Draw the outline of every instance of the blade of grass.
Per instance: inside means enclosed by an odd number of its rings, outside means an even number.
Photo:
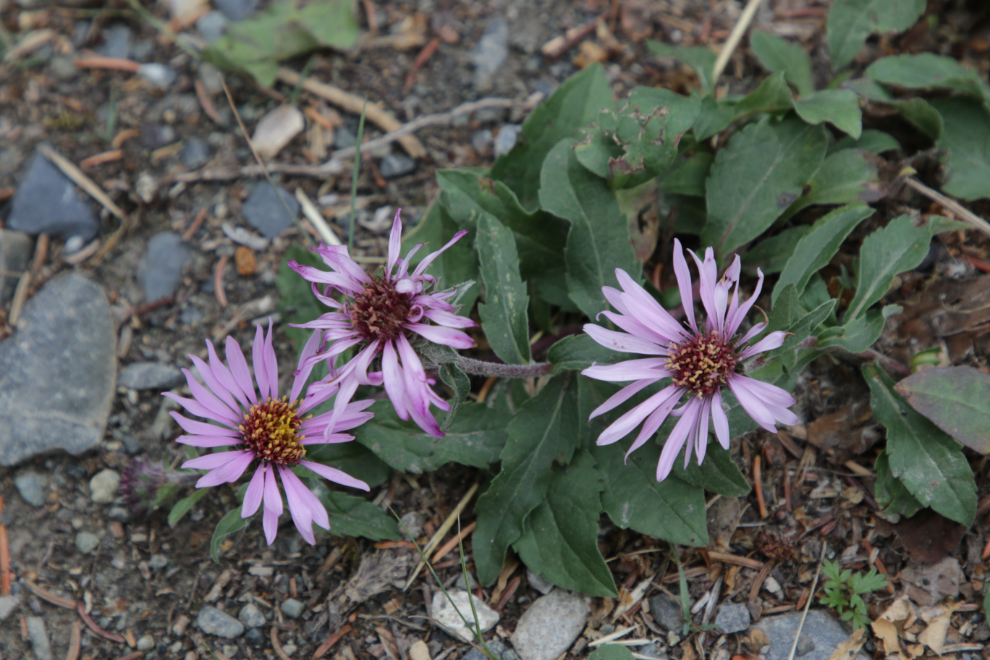
[[[356,151],[352,179],[350,221],[348,227],[348,253],[353,255],[354,247],[354,238],[356,219],[355,209],[357,188],[361,159],[361,150],[367,105],[367,99],[365,99],[359,121],[358,131],[356,141]]]

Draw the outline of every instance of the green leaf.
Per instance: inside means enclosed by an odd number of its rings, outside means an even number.
[[[795,284],[797,296],[802,295],[812,275],[828,265],[847,236],[865,219],[873,215],[873,209],[865,205],[858,204],[838,208],[815,222],[809,233],[795,245],[793,254],[783,270],[774,289],[771,301],[775,305],[780,293],[790,284]]]
[[[710,93],[702,98],[698,115],[693,126],[693,131],[697,140],[702,141],[720,132],[730,125],[737,115],[734,106],[720,104]]]
[[[990,375],[969,366],[948,367],[924,369],[899,382],[895,388],[915,410],[933,422],[937,426],[967,447],[982,454],[990,454]]]
[[[887,293],[896,274],[916,268],[928,254],[933,228],[927,223],[920,227],[915,227],[911,216],[903,215],[891,221],[886,227],[876,231],[864,240],[861,248],[855,295],[846,313],[844,323],[857,318]]]
[[[862,132],[862,113],[860,109],[858,97],[853,91],[827,89],[805,95],[794,103],[794,108],[797,114],[805,121],[812,124],[818,124],[828,122],[854,139],[858,139]]]
[[[777,72],[763,80],[757,89],[737,102],[734,107],[735,119],[745,118],[761,113],[785,113],[794,107],[794,99],[790,89],[785,80],[784,72]]]
[[[871,64],[866,70],[867,77],[881,83],[911,89],[943,89],[957,91],[985,102],[990,95],[990,91],[977,72],[964,68],[955,58],[928,53],[921,53],[916,55],[907,54],[882,58]]]
[[[337,536],[348,536],[368,538],[374,541],[387,540],[397,540],[401,538],[399,527],[393,517],[374,504],[361,497],[327,489],[323,481],[310,479],[309,486],[328,512],[330,527],[328,533]],[[317,526],[313,528],[323,533],[323,529]]]
[[[729,451],[724,449],[715,441],[710,441],[708,446],[705,457],[700,467],[695,460],[690,461],[686,469],[681,461],[675,461],[672,475],[677,477],[689,484],[702,487],[706,490],[730,497],[742,497],[748,495],[751,488],[746,478],[733,460]]]
[[[809,183],[804,194],[788,208],[785,217],[791,217],[801,210],[811,205],[844,204],[855,202],[868,202],[880,200],[884,195],[878,172],[877,158],[867,151],[850,149],[833,153],[827,157],[821,167]]]
[[[249,519],[241,518],[241,507],[237,507],[229,512],[220,520],[215,529],[210,545],[210,553],[211,557],[215,563],[219,563],[219,556],[220,544],[225,537],[238,531],[246,527]]]
[[[553,470],[546,499],[529,514],[525,521],[523,535],[512,545],[526,566],[560,587],[578,591],[591,596],[614,597],[618,595],[611,573],[598,548],[598,523],[602,508],[600,495],[603,486],[593,458],[585,451],[579,451],[568,466]]]
[[[327,0],[299,9],[294,0],[284,0],[273,4],[255,16],[229,24],[223,36],[202,52],[203,58],[226,69],[249,73],[263,86],[270,87],[275,81],[279,61],[301,55],[320,47],[348,50],[357,42],[359,28],[353,3],[345,0]]]
[[[574,139],[564,139],[546,156],[541,174],[540,203],[545,210],[569,221],[571,225],[565,250],[565,259],[568,267],[567,278],[571,298],[581,311],[591,318],[608,307],[601,288],[606,285],[617,286],[615,268],[621,268],[637,281],[642,281],[641,265],[635,257],[624,215],[607,181],[594,175],[579,163],[573,151]]]
[[[288,324],[299,324],[311,322],[329,311],[312,293],[311,284],[288,266],[288,261],[294,260],[303,265],[326,269],[326,265],[318,255],[299,246],[291,245],[287,249],[276,277],[276,285],[279,291],[278,310],[284,322],[280,330],[290,339],[297,350],[300,350],[311,336],[314,330],[292,327]]]
[[[647,40],[647,47],[659,57],[674,57],[693,69],[700,81],[703,95],[710,92],[713,84],[713,73],[717,55],[712,49],[705,46],[673,46],[652,40]]]
[[[659,181],[660,190],[669,194],[705,197],[705,182],[715,157],[708,151],[695,151],[681,158]]]
[[[171,509],[168,516],[168,524],[173,530],[178,523],[195,505],[200,500],[209,492],[209,488],[197,488],[192,494],[178,501]]]
[[[306,450],[306,460],[321,463],[341,470],[351,476],[367,483],[370,488],[375,488],[385,482],[390,476],[392,472],[391,468],[378,458],[368,449],[356,441],[343,443],[307,445]]]
[[[446,436],[439,438],[428,435],[413,422],[400,420],[389,401],[378,401],[369,408],[376,417],[354,430],[356,439],[392,468],[416,474],[432,471],[449,462],[484,468],[497,461],[505,442],[505,418],[501,413],[482,404],[469,403],[462,405]]]
[[[640,87],[631,91],[627,99],[619,110],[603,109],[594,123],[581,130],[585,138],[574,147],[578,160],[587,168],[602,178],[609,179],[618,188],[631,188],[643,183],[667,170],[676,158],[681,137],[692,126],[699,111],[700,101],[697,97],[686,97],[664,89]]]
[[[614,351],[602,346],[593,340],[588,334],[581,334],[568,336],[555,343],[548,352],[548,361],[554,365],[554,373],[558,373],[563,370],[583,370],[595,363],[602,365],[612,364],[629,358],[626,354]]]
[[[829,11],[827,30],[830,55],[833,69],[840,69],[853,61],[865,43],[868,36],[873,33],[900,32],[907,30],[920,18],[926,7],[926,0],[836,0]]]
[[[894,391],[894,381],[875,365],[867,365],[863,371],[871,392],[871,405],[875,416],[887,429],[887,450],[891,474],[902,482],[908,490],[922,505],[929,506],[947,518],[968,526],[973,523],[976,511],[976,486],[973,473],[958,443],[910,407],[902,397]]]
[[[943,129],[943,121],[939,112],[926,101],[920,98],[913,98],[906,100],[896,99],[881,85],[870,79],[860,79],[848,82],[848,86],[859,95],[871,101],[885,104],[894,108],[908,121],[932,139],[938,139]]]
[[[800,225],[787,229],[776,235],[761,241],[748,249],[741,261],[743,266],[754,267],[760,267],[764,274],[774,274],[782,271],[791,257],[799,241],[808,234],[812,227],[805,225]]]
[[[971,201],[981,198],[990,198],[990,112],[985,105],[972,100],[956,98],[934,100],[932,103],[944,120],[944,130],[936,144],[938,148],[948,150],[948,154],[942,157],[945,167],[945,179],[942,190],[948,195]]]
[[[558,306],[573,306],[567,296],[565,273],[564,247],[569,226],[565,221],[540,210],[530,212],[523,208],[514,192],[503,183],[486,177],[476,170],[442,170],[437,173],[437,179],[443,193],[441,200],[450,215],[461,227],[474,230],[481,215],[491,214],[513,232],[519,257],[519,267],[521,278],[535,288],[535,294]]]
[[[499,157],[492,166],[489,176],[502,181],[515,192],[525,208],[534,210],[538,206],[540,175],[545,157],[562,139],[575,136],[580,128],[592,122],[603,108],[613,108],[612,94],[603,67],[595,63],[570,78],[557,88],[551,96],[534,110],[525,122],[515,148],[510,152]]]
[[[606,644],[600,646],[592,653],[588,656],[588,660],[635,660],[633,654],[624,646],[616,644]],[[990,612],[990,608],[984,608],[989,610]]]
[[[630,528],[643,534],[678,544],[700,547],[708,543],[704,492],[701,487],[689,484],[673,476],[657,483],[656,474],[661,448],[655,441],[649,441],[625,459],[625,454],[635,435],[608,446],[594,446],[591,450],[598,462],[605,484],[602,503],[613,523],[624,529]]]
[[[829,155],[839,151],[851,149],[861,149],[876,154],[880,154],[889,151],[900,150],[901,146],[897,139],[885,132],[874,129],[864,129],[859,139],[855,139],[850,136],[845,136],[829,147]]]
[[[482,328],[494,352],[507,364],[529,364],[531,357],[529,341],[528,298],[525,286],[519,274],[519,261],[512,232],[493,216],[486,214],[479,219],[476,235],[476,241],[481,273],[486,289],[486,303],[478,305],[478,311],[482,321]]]
[[[886,318],[877,310],[870,310],[865,314],[848,321],[843,326],[828,328],[819,335],[818,349],[837,347],[854,354],[860,353],[871,347],[881,336]]]
[[[877,476],[875,486],[875,498],[881,510],[881,514],[891,523],[896,524],[901,517],[909,518],[914,515],[924,507],[907,489],[902,482],[891,474],[889,462],[889,453],[885,451],[878,455],[875,466]]]
[[[750,36],[750,44],[753,51],[764,67],[773,72],[783,72],[787,80],[797,91],[801,96],[814,92],[814,87],[811,76],[811,60],[804,48],[798,43],[792,44],[781,38],[765,32],[753,32]]]
[[[583,412],[580,407],[576,380],[568,374],[553,377],[534,398],[528,400],[505,428],[504,416],[499,419],[509,435],[501,454],[501,471],[478,501],[475,508],[478,522],[473,538],[475,563],[480,581],[489,585],[498,577],[507,549],[523,535],[525,518],[545,500],[551,481],[551,465],[555,462],[567,464],[582,441],[582,434],[587,432],[587,416],[590,410]]]
[[[793,117],[776,124],[764,120],[744,128],[733,137],[727,147],[718,152],[708,180],[706,195],[710,218],[702,234],[702,245],[715,245],[718,255],[726,255],[763,233],[798,198],[804,185],[811,179],[824,160],[827,144],[824,127],[810,126]]]
[[[445,363],[439,367],[438,373],[443,383],[447,385],[454,393],[454,398],[449,401],[450,409],[441,425],[441,431],[448,432],[459,409],[466,399],[471,390],[471,384],[469,376],[453,363]]]
[[[436,278],[440,287],[445,288],[455,286],[465,282],[478,281],[479,271],[477,254],[473,248],[473,238],[469,233],[437,257],[427,271]],[[426,244],[413,257],[410,266],[415,266],[429,254],[446,244],[461,229],[441,203],[434,203],[420,223],[403,238],[403,253],[419,242]],[[467,316],[481,291],[476,283],[464,292],[460,299],[462,314]]]

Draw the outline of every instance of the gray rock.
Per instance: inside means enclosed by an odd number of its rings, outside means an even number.
[[[174,367],[169,365],[158,363],[139,362],[129,364],[122,368],[118,376],[117,386],[140,391],[149,390],[168,390],[185,383],[185,378],[181,371]]]
[[[523,660],[554,660],[568,650],[583,630],[590,611],[589,601],[587,597],[560,589],[556,589],[549,594],[536,600],[520,619],[511,639],[514,648]]]
[[[668,656],[665,649],[659,643],[655,642],[644,646],[640,647],[637,652],[638,655],[648,658],[652,658],[655,660],[668,660]]]
[[[107,504],[113,501],[116,496],[120,482],[120,474],[111,469],[104,469],[92,477],[89,484],[92,502],[99,504]]]
[[[39,473],[32,471],[24,471],[15,478],[15,485],[22,499],[31,506],[40,507],[46,503],[46,498],[45,491],[47,484],[47,478]]]
[[[132,34],[130,29],[126,25],[120,24],[114,24],[103,31],[104,42],[102,46],[97,49],[98,53],[105,56],[115,58],[126,59],[129,57],[132,43]]]
[[[258,607],[253,603],[248,603],[243,606],[238,614],[238,619],[248,628],[257,628],[265,625],[266,619],[264,615]]]
[[[682,611],[680,602],[675,598],[665,593],[659,595],[654,597],[649,600],[650,608],[650,613],[657,624],[666,630],[675,632],[681,634],[685,622]]]
[[[424,516],[420,513],[416,511],[411,511],[400,517],[401,526],[399,527],[403,529],[403,535],[409,539],[416,539],[422,534],[424,523]]]
[[[288,643],[283,646],[283,651],[287,656],[291,656],[299,649],[293,643]]]
[[[554,585],[542,576],[537,574],[530,569],[527,568],[526,576],[529,586],[535,589],[544,595],[548,594],[554,589]]]
[[[848,640],[850,636],[839,622],[834,619],[823,610],[810,610],[804,625],[798,645],[797,656],[804,660],[828,660],[837,647]],[[789,614],[762,619],[754,627],[766,634],[770,641],[768,660],[787,660],[802,616],[801,611]],[[856,660],[867,660],[867,656],[859,652]]]
[[[197,624],[204,633],[229,639],[233,639],[243,634],[245,628],[243,624],[235,618],[211,606],[208,606],[201,609],[197,617]]]
[[[238,21],[244,19],[255,11],[258,6],[258,0],[214,0],[213,5],[217,7],[226,17],[232,21]]]
[[[281,603],[280,608],[283,614],[293,619],[298,618],[302,613],[305,607],[304,603],[292,598],[290,598]]]
[[[45,629],[44,620],[39,617],[26,617],[26,626],[33,650],[37,660],[52,660],[54,658],[47,633]]]
[[[55,56],[49,62],[49,69],[55,77],[61,80],[70,80],[74,78],[78,75],[79,71],[71,57]]]
[[[401,154],[388,154],[380,160],[380,170],[381,176],[385,179],[397,178],[408,174],[414,171],[416,167],[416,161],[408,156]]]
[[[142,145],[149,149],[157,149],[171,144],[177,141],[178,136],[174,128],[168,124],[156,122],[146,122],[140,126],[140,137]]]
[[[519,656],[511,649],[497,639],[487,641],[488,646],[499,660],[518,660]],[[462,660],[487,660],[487,656],[476,648],[471,648]]]
[[[120,522],[128,522],[131,517],[130,512],[126,507],[113,507],[109,509],[106,515],[109,520]]]
[[[475,627],[472,615],[472,598],[477,613],[480,632],[484,633],[494,627],[499,619],[499,614],[490,608],[485,603],[473,598],[468,592],[457,589],[452,589],[447,592],[450,597],[451,601],[440,591],[434,592],[431,610],[435,623],[449,633],[466,642],[471,642],[475,640],[474,633]],[[471,623],[470,629],[464,625],[461,615]]]
[[[36,153],[18,187],[12,202],[11,212],[6,222],[6,228],[33,236],[43,233],[60,236],[65,239],[79,235],[85,243],[97,235],[100,227],[99,221],[80,190],[40,153]]]
[[[21,275],[27,268],[32,252],[32,239],[28,235],[0,228],[0,306],[5,308],[12,299]]]
[[[204,141],[197,138],[193,138],[186,141],[180,154],[180,160],[188,169],[196,169],[206,164],[209,160],[211,156],[211,151],[209,145]]]
[[[260,628],[250,628],[244,636],[245,641],[254,646],[261,646],[265,641],[265,637]]]
[[[205,40],[210,44],[216,41],[222,36],[226,29],[228,21],[222,12],[218,11],[211,11],[196,20],[196,29]]]
[[[751,620],[749,611],[745,604],[727,602],[720,606],[718,613],[715,620],[715,626],[723,632],[727,634],[745,631],[749,627]]]
[[[491,87],[493,76],[507,59],[508,53],[509,24],[504,18],[499,17],[489,22],[485,29],[483,34],[471,56],[472,61],[475,67],[475,87],[481,90],[485,90]]]
[[[503,155],[510,152],[514,147],[517,141],[517,138],[521,130],[521,126],[517,124],[506,124],[499,128],[495,138],[493,149],[495,156]]]
[[[147,245],[143,259],[138,269],[138,278],[142,285],[147,303],[173,295],[181,280],[184,268],[191,255],[190,249],[182,241],[180,236],[173,232],[161,232],[151,237]]]
[[[55,277],[26,304],[15,334],[0,343],[0,466],[9,467],[36,456],[60,449],[77,456],[98,446],[103,437],[113,398],[116,369],[114,320],[103,290],[93,282],[75,272]]]
[[[9,595],[7,596],[0,596],[0,621],[2,621],[9,617],[16,609],[19,606],[20,602],[18,598],[14,596]]]
[[[88,532],[81,532],[76,535],[75,543],[80,552],[84,554],[92,554],[99,545],[101,540],[99,536]]]
[[[260,183],[250,194],[243,206],[243,214],[248,223],[257,230],[265,237],[270,239],[276,237],[283,231],[293,226],[293,219],[297,217],[299,212],[299,203],[291,193],[280,187],[276,189],[266,181]],[[285,202],[285,206],[280,202],[279,197]]]
[[[156,570],[163,568],[168,565],[169,559],[165,556],[161,554],[154,554],[149,558],[148,563],[149,568]]]
[[[333,146],[337,149],[342,149],[356,146],[357,143],[355,134],[344,126],[337,126],[334,131],[334,142]]]
[[[483,129],[473,133],[471,141],[472,147],[478,152],[483,152],[493,145],[494,137],[492,131],[488,129]]]
[[[137,641],[136,646],[136,650],[145,652],[149,651],[155,647],[155,641],[153,635],[144,635]]]
[[[147,63],[139,66],[137,71],[138,75],[152,83],[157,88],[161,90],[165,90],[174,82],[178,75],[178,73],[174,68],[157,63]]]

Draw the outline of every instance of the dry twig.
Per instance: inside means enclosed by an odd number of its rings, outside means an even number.
[[[990,223],[970,211],[954,200],[933,189],[929,188],[912,177],[908,177],[905,182],[908,186],[954,213],[959,219],[970,224],[975,228],[990,236]]]
[[[715,63],[712,76],[712,85],[713,87],[724,70],[727,63],[751,23],[762,0],[750,0],[734,26],[728,38],[720,51]]]
[[[79,168],[48,145],[40,144],[38,150],[55,165],[70,179],[101,204],[110,212],[123,221],[127,216],[110,198],[103,189],[83,173]]]

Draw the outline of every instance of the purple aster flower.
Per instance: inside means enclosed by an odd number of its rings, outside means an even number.
[[[775,422],[793,426],[799,419],[787,408],[796,402],[784,389],[737,373],[737,367],[746,359],[781,346],[787,335],[782,331],[771,333],[750,347],[745,344],[762,331],[766,324],[758,323],[738,339],[735,334],[760,293],[764,277],[760,270],[754,295],[740,305],[738,292],[740,261],[738,255],[719,281],[712,247],[706,250],[704,262],[690,249],[700,275],[700,299],[707,315],[703,329],[697,323],[693,306],[691,275],[679,241],[675,239],[674,268],[688,325],[679,323],[650,295],[623,270],[615,270],[623,291],[604,286],[605,297],[619,312],[601,312],[624,332],[609,330],[591,323],[583,328],[597,343],[616,351],[651,356],[606,366],[592,365],[581,373],[603,381],[633,381],[592,412],[591,418],[613,409],[646,387],[668,377],[673,382],[619,418],[598,436],[597,445],[612,444],[643,423],[641,430],[626,455],[643,445],[670,415],[680,417],[663,448],[657,470],[658,482],[670,474],[675,458],[686,441],[685,468],[694,450],[699,465],[705,456],[710,423],[720,444],[728,450],[730,438],[728,420],[722,406],[722,389],[727,386],[744,410],[764,429],[776,433]],[[675,408],[685,393],[689,396],[680,408]]]
[[[238,342],[228,335],[226,342],[227,365],[220,361],[212,342],[207,341],[209,364],[194,355],[189,356],[206,385],[199,383],[188,370],[184,370],[193,398],[187,399],[168,392],[162,394],[177,402],[189,413],[209,420],[215,424],[191,420],[176,412],[170,414],[187,434],[176,439],[180,443],[204,448],[225,447],[231,450],[205,455],[185,462],[182,467],[210,470],[195,485],[200,488],[236,482],[257,459],[257,466],[244,497],[241,514],[244,519],[254,515],[263,503],[263,528],[269,545],[274,541],[283,505],[276,474],[281,481],[292,519],[303,538],[315,545],[312,523],[329,530],[328,514],[318,499],[290,468],[299,465],[337,484],[368,490],[367,484],[327,465],[305,460],[307,445],[348,442],[354,437],[340,432],[357,427],[374,416],[362,411],[373,403],[369,400],[350,403],[336,418],[331,411],[312,417],[305,414],[334,393],[298,399],[313,367],[302,367],[296,372],[290,396],[279,398],[278,367],[272,343],[271,319],[267,336],[258,325],[253,346],[254,379]],[[302,351],[300,364],[315,352],[319,337],[315,332]]]
[[[423,340],[457,349],[475,347],[475,341],[459,329],[477,326],[474,321],[456,314],[456,310],[448,301],[456,291],[433,292],[436,281],[426,270],[437,257],[467,233],[461,230],[441,249],[425,257],[413,271],[409,271],[409,260],[423,245],[415,245],[405,258],[400,258],[402,223],[397,211],[390,237],[386,267],[381,275],[370,276],[349,256],[344,246],[312,248],[330,268],[330,272],[289,261],[289,266],[311,283],[318,299],[333,310],[314,321],[297,326],[321,331],[326,346],[304,362],[309,367],[321,360],[328,360],[333,374],[319,386],[339,389],[334,407],[339,410],[353,395],[358,385],[383,385],[400,419],[410,418],[426,432],[439,438],[444,436],[430,410],[431,404],[446,412],[450,406],[433,391],[434,379],[429,379],[412,343]],[[353,346],[359,351],[348,363],[336,370],[335,363],[338,356]],[[343,295],[343,302],[330,297],[334,290]],[[379,371],[369,371],[373,364],[380,367]],[[324,285],[321,293],[317,284]]]

